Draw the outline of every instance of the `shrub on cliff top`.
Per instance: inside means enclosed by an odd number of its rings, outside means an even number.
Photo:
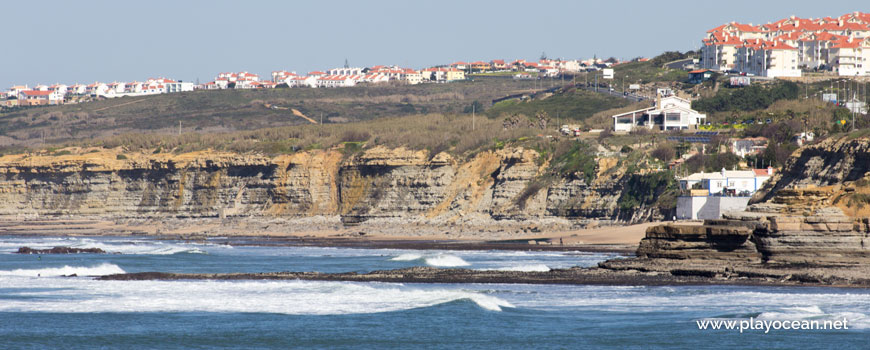
[[[659,200],[667,199],[670,196],[662,196],[669,191],[675,190],[677,186],[674,174],[670,171],[662,171],[641,175],[636,174],[629,176],[625,183],[620,197],[618,201],[619,208],[623,210],[631,210],[643,206],[647,206],[659,203]],[[665,204],[670,205],[670,203],[660,203]]]
[[[764,87],[756,85],[733,89],[722,89],[715,96],[708,98],[704,98],[697,100],[692,103],[692,108],[704,112],[741,111],[751,111],[767,108],[775,102],[781,100],[789,100],[798,98],[799,88],[797,84],[792,82],[781,82],[769,87]]]
[[[553,160],[551,167],[555,173],[563,177],[579,175],[588,183],[595,179],[596,173],[597,163],[595,159],[595,151],[593,147],[586,143],[578,141],[571,141],[567,142],[561,142],[557,144],[553,153]]]

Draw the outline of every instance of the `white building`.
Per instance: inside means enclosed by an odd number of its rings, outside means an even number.
[[[843,38],[833,43],[832,47],[828,51],[829,60],[831,61],[833,70],[837,71],[840,76],[866,76],[870,75],[870,37],[862,39],[850,38]]]
[[[679,179],[679,185],[681,190],[701,189],[705,191],[707,196],[720,195],[743,196],[750,196],[758,190],[774,173],[774,168],[766,168],[768,169],[738,170],[731,171],[723,169],[719,172],[711,173],[696,173],[686,177]]]
[[[677,202],[677,218],[681,220],[714,219],[720,218],[723,212],[745,209],[751,196],[774,174],[774,168],[740,171],[728,171],[724,169],[717,173],[698,173],[679,179],[679,186],[687,195],[679,196]]]
[[[659,96],[656,101],[656,106],[634,111],[624,113],[612,116],[613,120],[613,130],[628,132],[635,128],[646,128],[651,129],[656,128],[663,131],[668,130],[678,130],[694,128],[704,123],[706,115],[691,109],[691,102],[673,95],[668,96]]]
[[[296,76],[295,70],[294,72],[287,71],[281,70],[283,71],[274,71],[271,73],[272,77],[272,81],[278,83],[282,83],[288,78],[292,76]]]
[[[336,76],[345,75],[345,76],[352,75],[359,75],[363,74],[363,68],[335,68],[333,69],[327,70],[327,75],[332,75]]]

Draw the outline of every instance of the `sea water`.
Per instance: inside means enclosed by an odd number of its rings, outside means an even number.
[[[163,349],[380,348],[492,348],[496,349],[651,348],[868,348],[870,330],[870,291],[863,289],[788,287],[678,286],[673,287],[482,284],[422,284],[292,281],[97,281],[91,277],[116,273],[152,271],[198,273],[302,271],[338,272],[383,270],[414,266],[455,267],[486,270],[542,271],[572,266],[594,266],[598,261],[618,257],[612,254],[573,252],[472,251],[233,246],[123,237],[85,238],[42,238],[0,237],[0,349],[95,349],[159,348]],[[699,330],[699,321],[745,321],[749,320],[816,321],[847,320],[848,330]],[[60,245],[84,248],[97,247],[114,254],[33,255],[12,254],[20,247],[47,248]]]

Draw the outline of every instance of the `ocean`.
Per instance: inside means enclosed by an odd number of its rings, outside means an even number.
[[[594,286],[498,284],[418,284],[299,281],[98,281],[88,277],[116,273],[154,271],[188,273],[269,272],[285,271],[358,272],[419,266],[536,271],[574,266],[591,266],[617,255],[604,253],[497,251],[447,251],[304,247],[243,246],[159,240],[137,237],[0,237],[0,349],[270,349],[283,348],[544,349],[606,348],[636,349],[672,348],[762,348],[769,349],[822,348],[853,349],[870,347],[870,290],[809,287],[710,286]],[[845,320],[848,329],[831,330],[788,329],[700,330],[698,324],[716,322],[831,322]],[[21,255],[12,253],[22,246],[49,248],[54,246],[97,247],[115,254]]]

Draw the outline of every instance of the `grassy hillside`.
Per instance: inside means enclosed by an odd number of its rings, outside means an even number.
[[[0,113],[0,145],[40,145],[44,143],[55,143],[98,138],[127,133],[155,133],[160,134],[177,133],[180,121],[182,133],[207,133],[262,129],[270,127],[310,124],[310,122],[294,114],[293,109],[317,121],[323,117],[323,123],[343,123],[409,115],[435,113],[460,113],[475,100],[487,105],[490,100],[515,93],[529,87],[511,79],[479,78],[472,81],[446,84],[386,85],[331,89],[288,89],[204,91],[143,97],[128,97],[70,105],[21,109]]]
[[[634,83],[667,82],[682,82],[688,80],[688,72],[676,69],[665,69],[654,65],[652,61],[638,62],[632,62],[620,64],[614,67],[614,82],[621,83],[624,77],[625,84]]]
[[[540,113],[545,113],[551,118],[559,118],[563,120],[582,121],[601,111],[624,107],[630,104],[628,100],[584,90],[570,88],[551,95],[546,95],[525,100],[514,99],[499,102],[486,110],[486,115],[495,118],[517,114],[532,117]]]

